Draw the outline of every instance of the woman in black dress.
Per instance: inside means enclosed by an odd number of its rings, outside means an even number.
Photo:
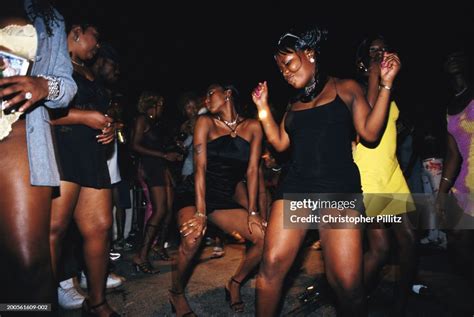
[[[272,206],[266,238],[262,263],[257,281],[257,316],[276,316],[281,294],[283,281],[295,258],[308,230],[304,227],[288,229],[284,227],[284,218],[289,215],[289,210],[285,211],[284,204],[289,198],[283,194],[326,193],[339,193],[344,201],[355,201],[354,208],[341,210],[333,209],[319,210],[323,214],[357,216],[364,212],[361,196],[361,187],[359,171],[352,158],[351,144],[354,128],[360,137],[370,142],[376,141],[383,126],[387,114],[391,85],[400,67],[399,58],[393,54],[385,54],[381,66],[381,90],[372,111],[359,85],[354,80],[344,80],[324,76],[318,67],[320,39],[326,35],[319,29],[288,32],[281,36],[276,49],[275,60],[285,80],[298,90],[279,127],[275,122],[268,107],[268,88],[266,82],[260,83],[252,94],[269,143],[279,152],[291,148],[291,160],[288,172],[276,195],[276,199]],[[341,315],[359,316],[365,313],[365,299],[363,278],[362,229],[351,224],[339,229],[331,229],[326,226],[319,226],[327,279],[338,296]]]
[[[206,102],[209,113],[198,117],[194,132],[194,177],[189,177],[183,185],[176,190],[175,208],[179,210],[178,221],[182,237],[178,255],[177,267],[170,292],[170,302],[178,316],[193,315],[185,296],[184,291],[188,278],[189,266],[201,242],[206,229],[207,218],[221,229],[229,233],[235,231],[252,243],[237,270],[225,286],[225,292],[231,308],[236,312],[242,312],[245,308],[240,296],[240,285],[248,275],[260,262],[263,246],[264,228],[266,224],[257,211],[258,168],[261,150],[262,133],[260,125],[257,120],[241,118],[234,107],[235,89],[231,86],[224,86],[215,84],[208,87]],[[249,201],[248,206],[241,206],[233,200],[236,184],[247,176]]]
[[[54,114],[55,118],[53,122],[61,171],[60,196],[54,199],[52,205],[50,239],[53,267],[56,273],[61,247],[61,242],[70,222],[74,219],[83,238],[84,259],[87,270],[88,298],[84,301],[83,308],[84,312],[90,315],[113,316],[117,315],[105,301],[105,282],[108,268],[110,239],[112,224],[112,208],[111,185],[107,162],[107,144],[113,141],[115,133],[111,119],[105,115],[108,104],[107,95],[96,82],[92,71],[85,65],[85,61],[91,60],[97,53],[99,33],[96,26],[87,25],[73,25],[68,35],[68,47],[74,69],[73,77],[78,87],[78,91],[66,114]]]
[[[140,113],[135,122],[132,139],[132,149],[140,155],[140,161],[144,179],[149,189],[153,211],[145,226],[142,244],[133,258],[133,263],[137,271],[149,274],[158,273],[158,270],[154,269],[148,259],[148,253],[157,235],[159,224],[166,215],[168,203],[168,196],[167,192],[172,185],[168,170],[167,162],[181,161],[183,158],[181,154],[174,152],[165,152],[165,131],[162,115],[164,108],[164,98],[155,92],[146,91],[141,94],[138,104],[138,109]]]

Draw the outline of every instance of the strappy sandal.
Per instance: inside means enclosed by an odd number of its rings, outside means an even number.
[[[169,255],[165,247],[159,247],[155,245],[156,246],[152,247],[153,252],[162,260],[165,261],[171,261],[172,259]]]
[[[94,310],[106,304],[107,304],[107,300],[105,298],[103,301],[98,304],[91,306],[89,306],[89,304],[87,300],[84,300],[82,307],[81,317],[95,317],[100,315],[96,313],[95,314]],[[109,317],[120,317],[121,315],[116,312],[113,312],[109,314]]]
[[[170,289],[169,288],[169,293],[174,295],[175,296],[184,296],[184,291],[180,292]],[[197,317],[197,315],[191,310],[188,312],[187,312],[180,316],[182,317],[193,316]],[[171,300],[170,298],[169,301],[171,308],[173,314],[176,314],[176,310],[175,306]]]
[[[224,287],[225,295],[225,299],[228,303],[229,301],[229,307],[236,313],[240,313],[244,312],[244,308],[243,306],[239,307],[241,305],[245,303],[242,301],[240,301],[232,303],[231,300],[230,290],[227,289],[227,286]],[[230,281],[239,285],[242,283],[236,280],[232,277]]]
[[[156,274],[160,272],[159,270],[153,268],[153,267],[149,261],[144,261],[146,262],[138,263],[133,263],[134,269],[135,267],[136,272],[141,272],[147,274]]]

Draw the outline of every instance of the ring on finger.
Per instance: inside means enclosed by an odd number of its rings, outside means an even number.
[[[27,91],[29,92],[26,92],[24,98],[27,100],[33,99],[31,98],[33,97],[31,92]]]

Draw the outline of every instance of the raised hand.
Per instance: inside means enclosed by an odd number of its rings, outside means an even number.
[[[401,63],[399,58],[397,54],[395,53],[389,53],[385,52],[381,64],[380,63],[381,71],[380,69],[381,84],[391,86],[395,78],[401,67]]]
[[[264,107],[268,105],[268,90],[267,83],[265,80],[263,83],[259,83],[257,87],[253,90],[252,95],[252,99],[255,104],[259,110]]]

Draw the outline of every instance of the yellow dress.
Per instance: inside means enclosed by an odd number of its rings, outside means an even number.
[[[403,174],[396,156],[397,135],[396,130],[396,122],[399,115],[399,111],[396,103],[391,101],[388,118],[385,130],[379,143],[374,146],[366,146],[361,143],[357,144],[355,151],[353,152],[354,160],[358,167],[361,175],[361,180],[367,216],[386,215],[397,215],[415,210],[415,206],[410,191]]]

